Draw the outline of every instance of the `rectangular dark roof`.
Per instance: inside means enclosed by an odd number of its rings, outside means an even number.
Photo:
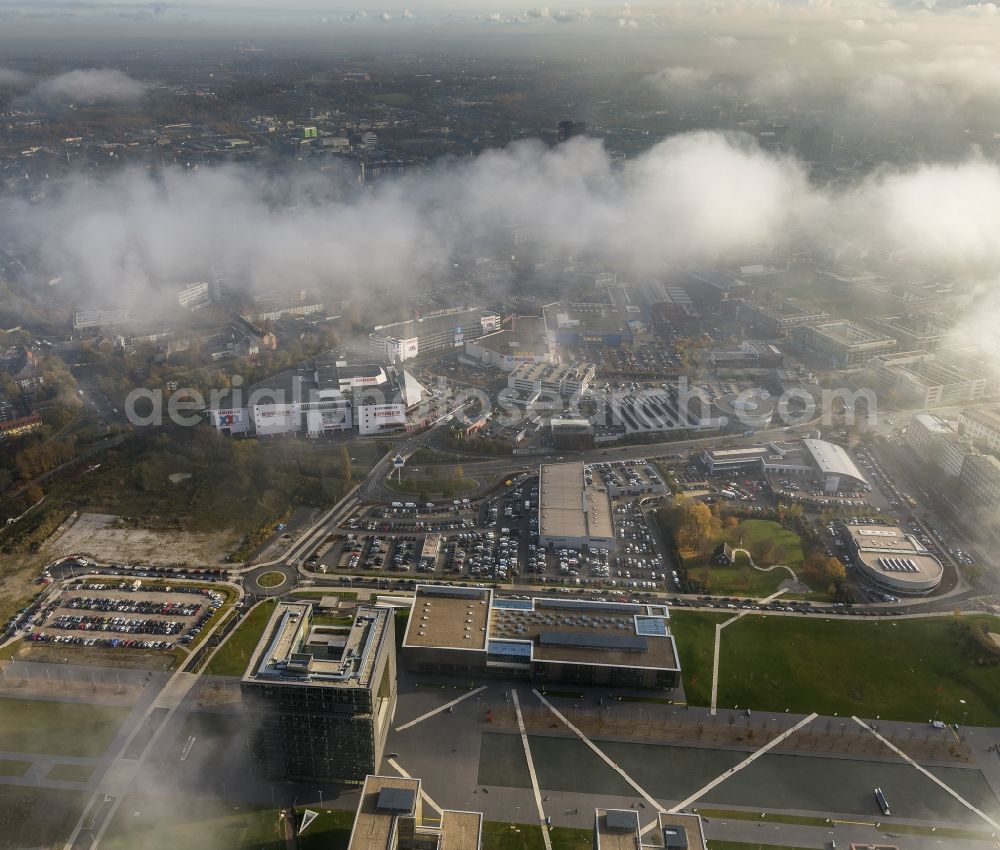
[[[606,826],[610,830],[636,831],[638,827],[638,815],[636,811],[632,810],[617,810],[611,809],[606,811],[605,818]]]
[[[633,651],[646,651],[648,647],[646,639],[635,635],[607,635],[600,633],[543,631],[539,635],[539,646],[607,649]]]
[[[685,826],[679,825],[672,825],[663,827],[664,843],[666,850],[686,850],[688,846],[687,830]]]
[[[574,609],[584,611],[606,611],[618,613],[641,613],[643,609],[641,605],[629,603],[609,603],[591,602],[583,600],[563,599],[536,599],[535,608],[557,608]]]
[[[420,587],[420,594],[426,596],[452,598],[464,598],[483,599],[487,592],[481,588],[474,588],[451,586],[431,586],[425,585]]]
[[[415,791],[409,788],[403,788],[384,787],[379,791],[376,809],[380,812],[387,812],[397,814],[408,814],[414,811]]]

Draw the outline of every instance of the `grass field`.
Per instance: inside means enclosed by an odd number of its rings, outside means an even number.
[[[23,850],[28,847],[48,847],[61,846],[69,836],[85,805],[88,792],[37,788],[0,784],[0,850]]]
[[[782,581],[791,577],[785,570],[776,570],[766,573],[751,569],[745,555],[738,555],[736,565],[729,567],[708,566],[707,558],[685,558],[685,565],[693,578],[702,580],[708,568],[708,590],[715,594],[735,594],[764,597],[774,593]],[[758,543],[768,539],[774,546],[774,563],[789,566],[798,574],[800,565],[807,554],[802,539],[796,534],[772,520],[748,519],[740,522],[738,526],[723,531],[722,538],[731,546],[745,548],[752,552]]]
[[[205,669],[204,673],[209,675],[232,676],[241,676],[245,670],[253,650],[257,644],[275,607],[275,600],[258,603],[243,619],[220,648]]]
[[[556,827],[550,830],[550,839],[554,850],[593,850],[593,830],[580,828]]]
[[[373,95],[372,99],[389,106],[396,107],[405,107],[413,103],[413,97],[407,93],[399,92],[388,93]]]
[[[0,759],[0,776],[15,777],[20,777],[24,775],[30,767],[33,762],[21,760]]]
[[[397,492],[413,494],[423,493],[429,497],[443,494],[448,496],[472,490],[479,486],[478,482],[472,479],[429,478],[409,479],[404,478],[401,483],[392,477],[385,479],[386,486]]]
[[[970,638],[957,632],[957,624],[953,617],[881,621],[748,615],[723,631],[720,666],[719,705],[805,713],[853,715],[920,722],[937,716],[946,721],[994,726],[1000,724],[1000,666],[980,666],[975,660],[980,656]],[[692,704],[707,704],[712,672],[712,629],[717,616],[695,612],[678,612],[673,619],[686,682],[693,682],[687,693]],[[989,618],[992,631],[1000,632],[1000,618]]]
[[[285,575],[279,571],[272,571],[261,574],[256,581],[259,586],[267,588],[276,587],[282,584],[286,581]]]
[[[523,824],[516,824],[514,829],[510,823],[487,821],[483,823],[482,850],[544,850],[544,844],[540,826]]]
[[[680,657],[683,683],[688,703],[695,705],[706,705],[710,703],[714,646],[715,624],[731,618],[727,614],[687,611],[673,609],[671,616],[671,631],[676,636],[677,649]]]
[[[0,751],[93,757],[102,755],[131,710],[123,707],[59,701],[0,698]]]
[[[207,847],[223,847],[229,850],[282,850],[285,845],[279,828],[278,811],[274,808],[263,808],[206,798],[159,798],[125,797],[101,844],[103,850],[157,850],[168,847],[172,850],[202,850]]]
[[[303,834],[299,837],[298,844],[299,850],[346,850],[349,840],[354,818],[354,811],[346,810],[320,810],[318,816]]]
[[[90,778],[96,765],[88,764],[80,764],[64,763],[54,765],[46,775],[46,779],[59,781],[80,782],[87,782]]]

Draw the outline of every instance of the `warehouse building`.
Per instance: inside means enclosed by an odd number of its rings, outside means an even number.
[[[465,343],[465,356],[485,366],[510,372],[525,364],[548,363],[553,361],[543,318],[530,316],[512,318],[511,327],[483,335]]]
[[[467,340],[475,339],[500,329],[501,321],[499,314],[493,311],[472,307],[465,309],[451,309],[423,315],[411,320],[382,326],[376,326],[369,336],[370,351],[376,359],[396,363],[414,358],[418,354],[464,347]]]
[[[396,704],[396,670],[394,621],[391,609],[360,605],[352,623],[346,626],[313,626],[311,603],[278,603],[253,653],[240,685],[252,728],[251,754],[255,771],[272,778],[360,782],[380,764]]]
[[[541,465],[539,491],[539,544],[543,546],[584,547],[605,548],[615,544],[615,535],[610,497],[605,488],[586,484],[585,468],[582,462]]]
[[[402,649],[406,668],[421,673],[437,673],[468,676],[495,675],[544,683],[566,683],[669,690],[680,683],[680,664],[666,606],[569,599],[507,599],[494,597],[491,588],[418,585]]]
[[[571,348],[584,348],[589,346],[608,347],[632,346],[636,332],[642,329],[641,309],[637,306],[616,301],[610,292],[604,300],[592,302],[573,302],[563,301],[544,307],[543,314],[550,342]]]
[[[876,356],[896,350],[898,344],[895,339],[881,332],[869,329],[851,321],[837,321],[818,324],[796,326],[792,332],[792,338],[805,355],[826,366],[834,368],[847,368],[865,363]]]
[[[882,355],[872,358],[871,366],[876,380],[907,403],[919,406],[945,405],[977,400],[987,394],[988,377],[984,371],[960,362],[953,358],[924,351],[910,351],[901,353]]]
[[[903,595],[925,595],[937,588],[943,576],[943,565],[914,538],[896,526],[845,524],[845,530],[851,541],[860,573],[880,589]]]
[[[482,814],[478,812],[450,810],[437,810],[432,818],[425,818],[423,811],[424,794],[420,778],[370,775],[365,778],[353,824],[347,850],[482,850]]]

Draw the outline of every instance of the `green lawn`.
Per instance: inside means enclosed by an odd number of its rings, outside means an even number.
[[[975,662],[985,654],[969,637],[958,632],[958,624],[953,617],[880,621],[817,617],[801,618],[749,615],[723,631],[720,666],[719,705],[804,713],[854,715],[920,722],[936,716],[946,721],[993,726],[1000,724],[1000,666],[983,666]],[[692,612],[678,612],[674,619],[686,680],[694,679],[697,684],[689,693],[689,700],[704,705],[711,680],[711,648],[704,652],[707,624],[686,622],[689,617],[705,617]],[[695,652],[685,648],[685,631],[694,636]],[[1000,617],[989,618],[992,631],[1000,632]]]
[[[407,494],[425,493],[430,498],[441,494],[452,495],[476,489],[480,484],[474,479],[432,478],[404,479],[400,482],[394,477],[388,477],[384,482],[390,489]]]
[[[277,809],[257,807],[204,797],[170,798],[153,798],[126,796],[100,845],[105,850],[158,850],[168,847],[172,850],[202,850],[207,847],[217,847],[229,850],[283,850],[285,845],[279,826]]]
[[[372,99],[389,106],[396,107],[404,107],[410,105],[413,101],[413,97],[407,93],[401,92],[391,92],[388,93],[373,95]]]
[[[715,625],[729,619],[730,615],[725,614],[671,609],[671,630],[675,637],[681,664],[682,676],[687,702],[693,705],[706,705],[710,704],[715,629]]]
[[[52,780],[76,782],[87,782],[90,778],[96,765],[88,764],[80,764],[64,763],[54,765],[46,775],[46,779]]]
[[[507,822],[495,822],[487,821],[483,823],[482,850],[544,850],[544,843],[540,826],[525,824],[515,824],[513,829],[511,824]]]
[[[775,592],[782,581],[790,577],[786,570],[775,570],[765,573],[750,568],[748,560],[742,554],[737,556],[737,563],[732,567],[708,566],[707,558],[685,558],[685,564],[692,578],[703,581],[704,569],[708,569],[708,591],[714,594],[735,594],[759,597],[765,597]],[[748,519],[740,522],[738,526],[723,531],[722,539],[732,546],[744,548],[752,553],[756,544],[764,540],[770,540],[774,546],[774,563],[789,566],[797,573],[807,553],[801,537],[772,520]]]
[[[102,755],[131,710],[125,707],[72,702],[2,698],[0,702],[0,750],[18,752],[93,757]]]
[[[349,840],[355,814],[353,810],[320,810],[312,806],[312,811],[318,811],[318,817],[299,838],[298,843],[299,850],[346,850]]]
[[[31,766],[31,761],[20,760],[0,759],[0,776],[15,777],[20,777],[24,775]]]
[[[0,850],[22,850],[27,847],[61,847],[68,838],[84,808],[89,792],[38,788],[0,784]]]
[[[277,571],[272,571],[261,574],[255,581],[259,586],[267,588],[276,587],[284,583],[286,580],[284,573]]]
[[[593,850],[593,829],[555,827],[550,830],[550,839],[554,850]]]
[[[242,676],[249,662],[250,656],[266,626],[275,607],[275,600],[267,600],[256,605],[243,619],[216,653],[203,672],[209,675],[232,676]]]

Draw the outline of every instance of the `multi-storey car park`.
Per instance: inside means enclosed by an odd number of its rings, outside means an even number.
[[[944,405],[976,400],[986,396],[990,382],[986,373],[973,365],[962,362],[957,358],[925,351],[911,351],[903,353],[882,355],[872,359],[871,366],[875,378],[890,391],[895,393],[907,403],[921,406]]]
[[[832,368],[848,368],[865,363],[876,356],[894,351],[898,348],[898,341],[886,334],[850,321],[836,321],[819,324],[797,325],[792,331],[792,337],[804,355]]]
[[[240,685],[253,729],[251,749],[254,768],[265,775],[275,777],[360,782],[379,765],[396,705],[396,676],[394,622],[391,609],[360,605],[350,625],[340,626],[313,625],[311,603],[278,603],[250,660]]]
[[[418,585],[402,649],[405,666],[415,672],[461,675],[495,675],[547,683],[561,682],[670,690],[680,683],[680,662],[670,626],[667,606],[568,599],[500,599],[488,588]]]

